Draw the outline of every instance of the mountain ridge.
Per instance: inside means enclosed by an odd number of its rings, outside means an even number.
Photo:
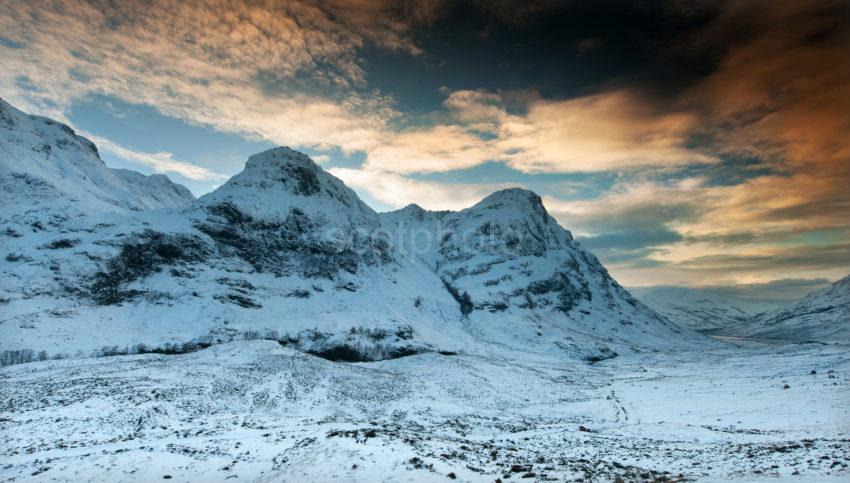
[[[723,331],[733,329],[757,314],[781,307],[781,303],[768,301],[747,299],[716,293],[708,289],[675,286],[631,287],[630,292],[641,301],[677,324],[708,333],[723,333]]]
[[[14,219],[5,221],[7,256],[0,264],[5,279],[0,289],[9,317],[0,327],[1,348],[92,352],[102,347],[143,345],[154,347],[196,341],[206,344],[258,333],[300,350],[350,360],[372,360],[429,351],[484,353],[495,351],[539,352],[592,361],[615,357],[618,351],[669,350],[713,344],[708,339],[680,328],[637,301],[610,276],[604,266],[549,215],[537,194],[517,188],[498,191],[459,212],[432,212],[416,207],[379,215],[359,199],[356,193],[304,155],[284,146],[251,155],[243,170],[211,193],[178,207],[117,213],[105,223],[82,216],[73,225],[59,219],[52,230],[33,232]],[[404,239],[425,237],[426,246],[405,246]],[[30,160],[36,163],[57,163],[49,157]]]
[[[737,329],[731,332],[735,335],[757,339],[780,340],[800,343],[805,342],[836,343],[850,344],[850,274],[825,288],[815,291],[800,299],[784,307],[755,316]]]
[[[130,170],[110,168],[103,162],[95,145],[88,139],[77,134],[68,126],[48,118],[26,114],[0,98],[0,181],[4,188],[0,200],[4,208],[4,216],[21,215],[38,210],[66,217],[74,217],[93,212],[122,214],[149,209],[185,207],[195,199],[189,190],[160,174],[146,175]],[[77,210],[68,213],[68,207]]]

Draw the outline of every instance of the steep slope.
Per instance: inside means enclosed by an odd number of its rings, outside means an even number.
[[[194,198],[188,189],[172,182],[162,175],[145,176],[134,171],[108,168],[102,161],[94,144],[86,138],[77,135],[68,126],[44,117],[26,115],[0,98],[0,192],[0,204],[3,208],[1,219],[44,223],[51,216],[69,218],[96,213],[124,213],[149,209],[187,206]]]
[[[783,304],[778,302],[746,299],[696,288],[664,286],[629,288],[630,292],[639,300],[654,310],[681,326],[704,332],[721,332],[728,328],[733,328],[757,314],[778,308]]]
[[[8,317],[0,326],[5,347],[72,353],[78,349],[86,353],[115,346],[122,349],[141,343],[154,347],[191,341],[202,346],[246,335],[273,338],[294,347],[346,360],[374,359],[441,348],[456,350],[466,340],[459,326],[447,330],[455,304],[438,279],[422,264],[400,263],[388,239],[382,235],[377,215],[340,181],[324,171],[304,155],[283,147],[252,156],[243,171],[223,186],[182,210],[150,211],[112,219],[94,231],[50,236],[26,231],[9,238],[9,254],[0,264],[5,279],[0,283]]]
[[[806,342],[813,341],[825,343],[837,343],[846,344],[850,343],[850,276],[846,276],[831,286],[813,293],[786,307],[756,316],[732,332],[737,335],[759,339],[783,340],[793,342]]]
[[[62,149],[53,149],[35,165],[61,202],[36,205],[27,216],[50,216],[51,230],[37,229],[18,220],[0,225],[6,254],[0,263],[0,300],[5,312],[0,322],[0,349],[45,351],[62,354],[159,350],[203,346],[245,336],[269,338],[289,346],[339,360],[374,360],[427,351],[556,355],[598,361],[625,351],[672,350],[708,344],[700,335],[682,330],[640,303],[611,278],[603,266],[548,215],[537,194],[517,189],[499,191],[461,212],[430,212],[414,207],[379,216],[351,190],[304,155],[287,148],[276,148],[250,157],[243,171],[213,192],[185,206],[164,210],[142,210],[118,181],[135,175],[106,169],[90,143],[43,119],[26,117],[9,124],[30,137],[31,129],[70,136]],[[56,213],[59,206],[77,210],[74,218]],[[8,142],[10,153],[22,144]],[[151,186],[163,181],[151,176]],[[24,139],[23,133],[6,138]]]
[[[458,212],[428,212],[414,205],[382,216],[384,227],[407,258],[420,260],[430,266],[457,301],[461,313],[479,336],[499,343],[553,344],[582,355],[588,349],[588,336],[595,340],[596,352],[586,354],[588,358],[604,357],[612,352],[606,344],[613,344],[624,350],[643,345],[661,347],[680,344],[694,335],[680,329],[636,300],[612,278],[595,257],[580,246],[546,211],[539,196],[527,190],[508,189],[494,193],[472,207]]]
[[[332,277],[341,270],[356,274],[358,266],[390,262],[393,255],[387,239],[381,236],[377,214],[362,202],[353,191],[336,178],[323,170],[305,155],[287,148],[275,148],[250,157],[244,170],[218,189],[200,199],[191,213],[195,226],[214,240],[223,251],[237,254],[249,262],[258,271],[268,270],[280,275],[290,273],[296,264],[301,275]]]

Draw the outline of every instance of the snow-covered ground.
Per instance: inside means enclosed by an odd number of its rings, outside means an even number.
[[[760,478],[770,476],[846,479],[850,438],[848,393],[847,284],[806,299],[760,324],[779,336],[807,326],[806,341],[826,338],[835,345],[711,339],[690,329],[685,321],[664,317],[631,296],[592,255],[547,213],[538,195],[522,189],[499,190],[466,210],[430,213],[415,206],[378,215],[341,182],[300,153],[279,147],[250,157],[243,172],[200,200],[164,177],[108,169],[93,144],[57,122],[21,113],[0,100],[0,243],[0,475],[0,480],[150,481],[154,480],[377,481],[552,479]]]
[[[124,356],[39,362],[3,368],[0,389],[0,471],[1,480],[149,481],[162,479],[220,481],[229,479],[259,481],[445,481],[453,476],[462,482],[519,479],[651,479],[664,476],[715,480],[799,475],[801,481],[850,478],[847,463],[850,458],[850,354],[846,347],[815,345],[730,345],[707,351],[625,356],[592,364],[552,356],[504,352],[495,357],[425,354],[377,362],[352,364],[327,361],[268,341],[239,341],[188,354]]]

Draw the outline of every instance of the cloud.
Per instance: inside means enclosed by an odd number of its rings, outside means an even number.
[[[680,102],[701,110],[721,149],[751,152],[762,157],[779,156],[793,164],[826,163],[850,159],[850,148],[844,139],[850,128],[850,121],[846,114],[850,106],[850,85],[847,81],[846,59],[850,54],[850,11],[844,1],[817,0],[809,2],[786,2],[778,4],[751,2],[723,2],[713,23],[695,34],[687,45],[696,50],[725,49],[724,54],[713,73],[684,93]]]
[[[604,42],[601,38],[597,37],[590,37],[580,40],[576,45],[576,49],[579,55],[583,55],[588,53],[588,52],[602,48],[604,46]]]
[[[831,285],[832,281],[824,278],[806,279],[792,279],[785,278],[763,283],[740,284],[732,285],[713,285],[702,287],[707,290],[719,294],[754,300],[785,301],[792,301],[800,298],[812,292],[822,289]]]
[[[387,135],[390,139],[389,143],[379,145],[369,150],[365,164],[366,168],[375,171],[383,171],[406,174],[415,173],[442,172],[473,167],[496,157],[496,152],[489,143],[476,134],[461,126],[451,125],[441,125],[426,129],[419,128],[400,133]]]
[[[696,167],[688,171],[707,174],[726,165],[725,159],[745,157],[754,160],[744,177],[700,183],[688,189],[662,181],[661,171],[638,170],[597,199],[563,204],[550,201],[560,220],[575,226],[584,243],[596,249],[617,275],[627,280],[711,281],[772,280],[793,273],[810,277],[838,277],[850,270],[850,254],[839,240],[850,234],[850,145],[846,141],[850,128],[850,86],[844,59],[850,58],[850,11],[843,2],[823,1],[776,4],[755,2],[705,2],[716,11],[711,23],[678,41],[672,49],[694,55],[709,53],[718,61],[714,70],[685,89],[658,100],[645,93],[636,98],[654,112],[687,113],[682,130],[668,129],[686,141],[689,150],[720,160],[707,169]]]
[[[814,211],[807,216],[799,216],[799,211],[808,209],[808,204],[799,204],[810,196],[807,189],[787,185],[794,177],[762,176],[736,185],[722,186],[707,184],[701,177],[666,180],[624,177],[607,192],[594,199],[566,201],[544,196],[544,203],[560,223],[575,233],[580,242],[595,252],[619,278],[637,283],[653,280],[677,283],[685,280],[702,282],[770,280],[794,273],[814,277],[826,275],[837,277],[850,270],[850,253],[843,242],[850,234],[850,222],[838,206],[831,212],[828,203],[820,203],[822,212]],[[793,206],[794,215],[779,212]]]
[[[683,93],[676,103],[680,108],[700,112],[700,131],[707,140],[706,147],[717,155],[749,155],[775,171],[773,175],[757,177],[727,191],[728,200],[704,222],[709,225],[719,225],[721,221],[762,231],[792,227],[811,229],[849,225],[850,204],[850,146],[846,139],[850,133],[850,89],[846,59],[850,57],[850,11],[844,1],[820,0],[812,2],[762,3],[758,2],[724,2],[719,4],[717,17],[707,27],[694,34],[685,45],[697,51],[723,51],[717,69]]]
[[[166,115],[279,144],[340,148],[347,152],[367,149],[375,144],[387,121],[397,115],[390,99],[361,88],[365,80],[357,52],[370,41],[390,49],[416,50],[403,36],[406,28],[388,20],[377,20],[367,29],[349,14],[331,15],[326,3],[288,2],[168,1],[107,3],[94,1],[66,3],[35,0],[31,2],[3,2],[0,6],[0,28],[8,41],[0,46],[5,66],[0,72],[0,96],[29,111],[59,117],[76,101],[94,93],[112,96],[133,103],[150,105]],[[11,42],[22,47],[10,49]]]
[[[645,230],[651,233],[669,232],[673,223],[699,219],[704,209],[708,197],[703,190],[702,180],[698,178],[685,178],[674,182],[665,183],[637,180],[626,180],[616,183],[610,190],[599,197],[585,200],[564,201],[551,197],[544,197],[544,203],[548,210],[563,224],[573,230],[579,235],[589,238]],[[635,241],[631,240],[627,244],[634,245]]]
[[[846,252],[829,248],[824,259],[810,247],[825,246],[793,237],[828,230],[850,234],[850,142],[850,88],[845,61],[850,57],[850,23],[845,1],[831,0],[804,2],[703,2],[686,8],[709,12],[709,22],[664,47],[652,46],[651,57],[684,53],[688,59],[711,59],[701,77],[660,97],[634,79],[621,79],[572,98],[545,98],[533,91],[448,90],[441,110],[419,118],[398,111],[395,99],[368,88],[364,48],[375,47],[421,58],[427,55],[414,40],[416,28],[433,24],[447,7],[439,0],[413,2],[348,0],[286,2],[205,0],[126,2],[32,0],[25,2],[0,2],[0,95],[23,109],[64,120],[74,102],[96,93],[154,107],[162,114],[271,143],[366,154],[361,169],[335,169],[336,174],[359,190],[392,207],[417,202],[438,209],[467,207],[502,185],[441,183],[410,178],[413,173],[446,172],[498,161],[525,173],[616,172],[621,179],[610,191],[592,200],[565,201],[546,196],[545,203],[558,219],[614,265],[618,276],[685,280],[719,277],[734,281],[748,277],[784,277],[783,269],[818,276],[844,269]],[[196,180],[219,180],[221,175],[161,153],[138,153],[96,137],[102,148],[155,169],[176,172]],[[546,1],[528,3],[474,2],[496,21],[526,26],[549,8]],[[737,179],[718,184],[706,179],[710,170],[723,167],[730,157],[753,159],[754,169]],[[589,38],[572,47],[591,56],[598,43]],[[680,16],[681,2],[671,2],[666,8]],[[823,262],[804,265],[804,255]]]
[[[698,118],[687,112],[663,113],[644,103],[638,95],[627,90],[618,90],[599,94],[561,101],[539,101],[531,103],[526,114],[509,116],[500,123],[500,145],[511,166],[522,171],[537,172],[574,172],[624,170],[638,167],[679,165],[714,162],[713,158],[685,148],[687,137],[697,124]]]
[[[670,166],[717,162],[715,158],[687,148],[688,135],[697,126],[697,117],[687,112],[662,113],[656,110],[630,90],[619,90],[559,101],[542,99],[534,95],[508,96],[490,91],[451,91],[444,104],[452,116],[450,122],[386,135],[380,145],[369,151],[368,160],[369,168],[401,173],[445,171],[465,168],[493,160],[506,162],[512,168],[525,172],[567,173],[630,170],[643,167]],[[519,98],[522,113],[512,113],[511,104],[516,104]]]
[[[514,184],[503,184],[443,183],[411,179],[397,174],[359,169],[343,168],[331,168],[330,172],[344,181],[347,185],[368,194],[377,200],[395,208],[400,208],[412,203],[416,203],[428,210],[459,210],[473,205],[488,195],[500,189],[518,186]]]
[[[638,268],[657,267],[666,264],[657,257],[665,247],[684,241],[685,237],[678,227],[681,223],[699,219],[703,211],[706,197],[702,191],[702,179],[686,178],[674,182],[664,183],[636,180],[618,182],[612,189],[597,198],[584,200],[564,201],[550,196],[544,197],[544,204],[553,216],[564,226],[572,231],[583,245],[591,250],[611,268]]]
[[[173,154],[166,152],[149,153],[132,150],[111,141],[105,138],[82,132],[80,133],[94,142],[100,150],[108,151],[126,160],[133,161],[146,166],[156,172],[165,173],[170,172],[179,174],[189,179],[200,181],[219,181],[226,180],[228,176],[214,172],[206,168],[194,164],[173,159]]]

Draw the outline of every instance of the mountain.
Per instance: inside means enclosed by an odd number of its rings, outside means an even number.
[[[783,340],[793,342],[850,343],[850,274],[831,286],[815,292],[783,308],[755,316],[735,330],[731,331],[735,335],[757,339]]]
[[[51,121],[12,113],[16,117],[3,141],[3,153],[24,151],[15,141],[36,127],[48,155],[25,158],[51,189],[51,202],[28,210],[33,217],[61,206],[78,211],[75,218],[53,216],[51,226],[37,230],[21,218],[6,219],[0,229],[6,255],[0,263],[0,296],[5,316],[0,326],[0,349],[72,354],[187,350],[244,337],[272,339],[288,346],[336,360],[378,360],[429,351],[477,354],[504,352],[553,354],[595,362],[624,352],[670,350],[713,343],[678,327],[636,300],[609,275],[605,268],[547,213],[538,195],[518,188],[496,192],[470,208],[456,212],[430,212],[414,206],[379,215],[360,200],[354,192],[303,154],[282,146],[250,157],[244,170],[216,190],[196,200],[173,197],[131,196],[120,181],[125,176],[104,166],[92,144]],[[108,217],[82,216],[91,207],[111,212]],[[55,176],[70,169],[74,168],[66,178]]]
[[[630,292],[642,302],[678,325],[700,331],[711,332],[720,332],[738,325],[760,313],[775,309],[781,306],[780,302],[747,299],[714,292],[707,289],[667,286],[629,288]]]
[[[172,182],[163,174],[146,176],[134,171],[110,168],[100,159],[96,146],[86,138],[79,136],[68,126],[47,118],[25,114],[0,98],[0,198],[0,204],[3,208],[2,219],[18,218],[27,219],[29,224],[38,223],[43,225],[59,219],[67,219],[99,213],[126,213],[152,209],[188,206],[194,199],[188,189]]]
[[[612,278],[598,260],[584,248],[548,214],[539,196],[524,189],[506,189],[492,194],[473,206],[458,212],[429,212],[415,205],[381,215],[383,226],[406,258],[426,264],[437,276],[456,300],[469,325],[482,337],[503,343],[506,336],[515,344],[522,339],[530,344],[552,343],[570,351],[586,345],[586,337],[593,337],[604,347],[604,343],[667,346],[683,339],[680,329],[636,300]]]

